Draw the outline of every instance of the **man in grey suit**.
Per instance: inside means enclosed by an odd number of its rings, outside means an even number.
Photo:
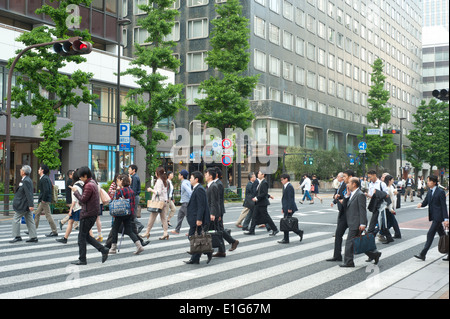
[[[31,167],[27,165],[23,165],[20,172],[22,179],[16,191],[13,202],[13,206],[15,213],[13,218],[12,227],[12,234],[14,238],[10,243],[14,243],[22,240],[20,234],[20,228],[21,218],[24,217],[28,230],[30,239],[25,242],[38,242],[37,236],[36,229],[33,217],[34,206],[33,193],[33,184],[31,179],[29,176],[31,173]]]
[[[340,267],[355,267],[353,259],[354,255],[353,241],[354,237],[358,236],[362,231],[364,231],[368,223],[366,205],[366,195],[359,189],[360,185],[360,182],[358,178],[352,177],[347,185],[348,189],[347,194],[343,202],[349,230],[345,246],[345,253],[344,262]],[[382,252],[372,251],[365,254],[371,259],[374,260],[377,265]]]

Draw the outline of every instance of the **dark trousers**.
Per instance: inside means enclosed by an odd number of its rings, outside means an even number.
[[[79,260],[85,262],[86,260],[87,242],[94,247],[100,252],[104,251],[106,248],[101,244],[94,238],[90,236],[89,232],[95,223],[98,216],[92,216],[94,217],[89,217],[81,219],[80,218],[79,227],[78,243],[79,249]]]
[[[421,253],[422,256],[425,256],[430,248],[433,242],[434,238],[437,232],[439,236],[443,236],[445,233],[442,223],[443,222],[432,221],[431,227],[430,228],[427,234],[427,240],[423,249]]]
[[[202,226],[198,227],[196,225],[192,226],[190,225],[189,233],[188,233],[190,237],[196,233],[196,229],[197,230],[197,234],[199,234],[199,236],[202,232]],[[191,256],[191,260],[195,262],[199,262],[201,255],[202,254],[194,254]],[[205,229],[208,229],[208,225],[205,225]],[[212,255],[212,253],[208,253],[205,255]]]
[[[255,209],[251,223],[249,230],[250,232],[254,232],[257,224],[268,224],[268,225],[272,231],[277,231],[278,229],[271,218],[267,210],[267,206],[256,206]]]
[[[255,210],[255,206],[253,205],[250,209],[242,225],[244,230],[248,229],[248,228],[250,224]]]
[[[112,243],[117,244],[118,238],[118,234],[122,224],[124,228],[123,229],[124,233],[128,235],[134,243],[138,241],[139,241],[139,239],[135,232],[132,229],[132,216],[127,216],[125,217],[115,217],[114,223],[113,223],[111,231]]]
[[[284,231],[284,241],[290,242],[289,241],[289,231]],[[293,213],[286,213],[285,211],[284,216],[284,218],[289,218],[293,216]],[[294,233],[300,236],[301,236],[302,232],[299,228],[298,230],[293,230]]]
[[[344,264],[347,265],[353,263],[354,255],[354,250],[353,241],[354,237],[358,236],[360,233],[359,229],[349,229],[347,239],[346,238],[345,251]],[[374,259],[374,258],[376,251],[372,251],[374,252],[369,252],[365,253],[369,258]]]
[[[340,259],[342,259],[342,252],[341,254],[342,249],[343,237],[348,227],[347,223],[347,219],[345,213],[339,213],[335,235],[334,251],[333,258]]]

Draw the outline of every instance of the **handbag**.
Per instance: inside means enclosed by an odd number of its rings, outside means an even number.
[[[310,192],[314,192],[315,190],[315,186],[313,185],[311,185]]]
[[[196,254],[210,253],[213,252],[212,243],[212,238],[211,234],[207,233],[204,232],[203,227],[200,235],[197,231],[198,227],[197,227],[195,231],[194,235],[189,236],[190,245],[190,249],[189,254],[193,255]]]
[[[280,221],[280,230],[284,232],[285,231],[299,231],[298,220],[296,217],[289,217],[287,218],[281,218]]]
[[[354,253],[355,255],[364,253],[376,250],[375,237],[373,233],[362,232],[364,233],[360,233],[360,235],[353,238]]]
[[[226,232],[230,235],[231,235],[231,231],[230,229],[218,230],[218,226],[216,220],[214,223],[210,223],[209,226],[209,234],[211,234],[212,240],[212,248],[219,248],[223,246],[224,242],[223,236],[224,232]],[[213,226],[212,228],[210,227]]]
[[[110,215],[114,217],[122,217],[131,215],[131,208],[130,199],[126,199],[122,197],[118,198],[120,199],[114,199],[110,201],[109,206]],[[123,192],[122,195],[123,197]]]
[[[106,205],[110,203],[111,199],[108,194],[104,189],[100,187],[99,189],[100,191],[100,200],[102,201],[103,205]]]
[[[438,251],[442,254],[448,254],[449,252],[449,236],[448,229],[446,229],[445,232],[445,234],[441,236],[440,237],[438,245]]]
[[[159,199],[159,195],[156,195],[156,199],[158,200],[149,200],[147,203],[147,208],[148,212],[153,213],[161,213],[164,208],[166,204],[164,201],[160,201]]]

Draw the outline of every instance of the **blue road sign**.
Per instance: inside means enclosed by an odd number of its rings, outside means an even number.
[[[120,136],[119,147],[119,151],[129,151],[131,150],[130,141],[131,132],[130,123],[121,123],[119,128]]]
[[[228,166],[231,165],[232,160],[231,156],[226,155],[222,157],[222,163],[224,166]]]
[[[360,142],[358,145],[359,150],[366,150],[367,148],[367,143],[365,142]]]

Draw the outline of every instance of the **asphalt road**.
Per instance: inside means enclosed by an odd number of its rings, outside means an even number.
[[[398,210],[397,217],[402,233],[402,238],[388,245],[376,244],[382,255],[378,266],[365,262],[366,255],[358,255],[355,259],[356,268],[339,268],[339,263],[325,262],[325,259],[332,257],[337,214],[337,207],[330,208],[330,195],[324,194],[323,205],[317,199],[314,205],[298,204],[300,211],[296,213],[304,233],[304,240],[300,243],[297,236],[291,232],[289,245],[281,245],[276,242],[282,239],[282,232],[271,238],[265,229],[256,229],[256,236],[246,236],[234,224],[242,209],[241,204],[227,204],[224,222],[232,231],[232,236],[241,242],[235,252],[227,252],[227,258],[214,258],[210,264],[206,265],[206,257],[202,257],[199,265],[185,265],[183,261],[188,260],[187,221],[184,222],[180,235],[171,235],[169,241],[159,241],[162,231],[161,225],[155,225],[150,238],[151,242],[140,256],[134,256],[135,246],[126,235],[121,250],[117,255],[111,255],[103,265],[100,253],[88,245],[88,266],[74,266],[69,263],[78,259],[77,230],[72,233],[67,244],[56,243],[55,238],[44,237],[50,230],[45,218],[41,218],[37,244],[25,243],[26,235],[22,233],[24,241],[11,245],[11,221],[6,219],[0,220],[0,299],[35,298],[139,298],[198,299],[202,298],[225,299],[243,299],[312,298],[316,299],[333,298],[367,298],[443,256],[436,251],[437,237],[425,263],[417,260],[412,255],[419,253],[425,242],[425,236],[429,226],[426,209],[417,209],[418,199],[413,203],[402,201],[402,208]],[[281,217],[280,194],[274,194],[276,198],[269,207],[269,211],[277,226]],[[107,214],[102,217],[103,237],[107,237],[112,219]],[[389,280],[378,280],[376,274],[385,274]],[[148,219],[148,213],[144,213],[141,221],[145,226]],[[63,217],[56,215],[55,221]],[[22,232],[27,229],[22,224]],[[96,226],[93,234],[97,235]]]

